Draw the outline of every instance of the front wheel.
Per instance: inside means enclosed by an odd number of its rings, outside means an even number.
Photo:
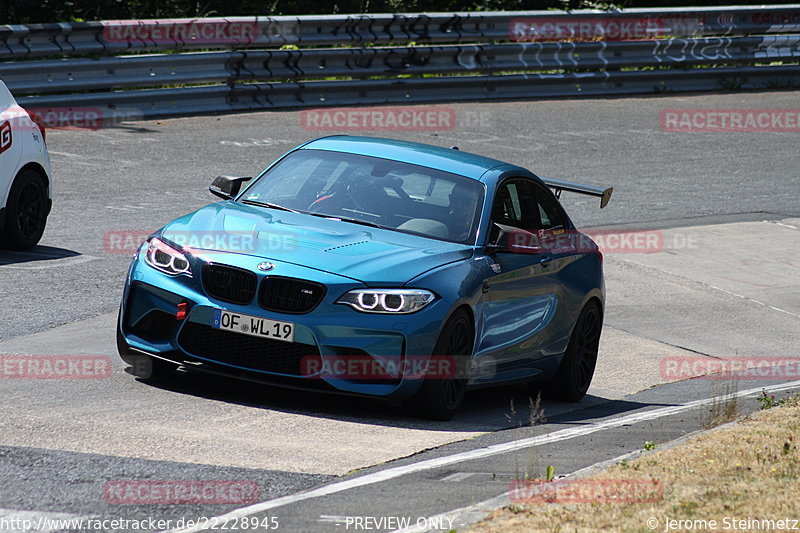
[[[555,379],[544,384],[543,390],[548,396],[567,402],[577,402],[584,397],[591,383],[595,369],[597,360],[599,343],[602,327],[602,316],[600,307],[596,302],[592,301],[584,307],[576,322],[567,348]],[[533,382],[532,391],[538,387]]]
[[[39,173],[29,168],[19,173],[15,179],[10,191],[6,207],[6,218],[4,231],[0,236],[0,245],[5,248],[16,250],[26,250],[35,246],[41,238],[44,231],[49,210],[48,203],[47,186],[45,181]]]
[[[443,328],[434,348],[433,356],[453,363],[454,367],[452,371],[438,375],[426,375],[420,390],[409,402],[417,415],[427,419],[443,421],[450,420],[455,414],[463,399],[466,390],[468,369],[472,353],[474,334],[472,323],[468,314],[464,309],[458,309],[448,320]],[[441,370],[443,365],[434,365]]]

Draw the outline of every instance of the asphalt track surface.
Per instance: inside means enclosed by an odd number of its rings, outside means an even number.
[[[576,406],[545,401],[546,423],[529,428],[528,396],[524,388],[475,392],[452,423],[438,424],[410,418],[400,410],[355,399],[284,392],[182,375],[166,383],[146,384],[131,378],[118,360],[109,379],[76,382],[0,381],[0,517],[184,518],[225,514],[244,505],[117,505],[103,498],[103,486],[113,480],[241,480],[258,484],[260,502],[431,460],[720,395],[719,383],[703,379],[670,383],[658,366],[665,356],[800,356],[800,262],[800,157],[797,133],[679,133],[662,131],[661,110],[679,108],[792,108],[799,103],[796,92],[457,104],[437,107],[454,110],[453,129],[422,132],[354,132],[451,146],[520,164],[541,175],[615,186],[610,206],[600,211],[594,200],[564,195],[563,202],[579,227],[662,230],[662,253],[606,254],[608,301],[599,373],[588,398]],[[266,112],[126,123],[97,131],[50,131],[47,138],[56,182],[55,207],[41,246],[29,253],[0,253],[0,354],[113,354],[113,320],[130,255],[108,247],[108,232],[150,232],[173,218],[214,201],[206,188],[216,174],[253,175],[293,145],[334,131],[304,130],[299,112]],[[283,531],[345,530],[348,516],[427,517],[496,497],[525,469],[537,472],[550,463],[563,474],[639,449],[646,439],[663,443],[701,428],[708,410],[702,406],[560,441],[422,469],[385,480],[248,514],[260,518],[275,516]],[[735,383],[740,391],[793,381],[788,378]],[[752,394],[740,401],[742,412],[756,408]]]

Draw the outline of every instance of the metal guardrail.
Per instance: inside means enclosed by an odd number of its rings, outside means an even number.
[[[517,12],[299,17],[253,17],[103,22],[0,27],[0,76],[24,105],[37,108],[91,106],[105,110],[137,109],[142,117],[261,108],[552,96],[576,94],[625,94],[643,92],[794,86],[800,83],[800,5],[773,7],[736,7],[627,10],[623,12],[579,11],[568,14],[557,12]]]
[[[741,7],[642,9],[611,12],[591,10],[575,11],[569,14],[554,11],[461,13],[346,15],[286,17],[245,17],[114,21],[44,24],[24,26],[0,26],[0,56],[7,58],[33,57],[51,55],[115,54],[136,51],[162,51],[175,49],[269,47],[286,45],[309,46],[330,46],[398,43],[412,41],[422,44],[501,41],[529,41],[532,26],[567,24],[577,20],[584,24],[647,23],[652,37],[669,34],[674,37],[782,33],[800,28],[800,4],[776,7]]]
[[[111,93],[87,93],[70,95],[69,107],[103,111],[99,119],[114,122],[119,120],[216,112],[228,112],[286,108],[362,105],[419,102],[447,102],[455,100],[481,100],[573,96],[628,95],[652,92],[655,87],[663,87],[666,92],[720,90],[720,76],[730,78],[740,89],[759,89],[771,84],[786,84],[798,79],[796,67],[750,67],[719,69],[713,73],[704,68],[689,78],[681,71],[610,72],[602,76],[523,74],[501,76],[469,76],[446,78],[416,78],[392,80],[326,81],[306,83],[293,82],[202,86],[173,89],[149,89]],[[20,105],[46,109],[65,107],[63,98],[57,95],[48,95],[29,100],[19,98]]]
[[[2,77],[18,94],[147,87],[161,85],[263,80],[290,80],[350,77],[360,78],[397,75],[421,75],[539,70],[590,70],[671,66],[675,67],[725,64],[749,64],[778,59],[793,60],[800,58],[800,33],[768,37],[712,38],[617,42],[555,43],[529,43],[490,45],[451,45],[415,47],[385,47],[346,49],[322,49],[189,53],[165,55],[146,55],[113,58],[31,61],[0,66]]]

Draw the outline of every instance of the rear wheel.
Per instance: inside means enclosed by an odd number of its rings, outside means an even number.
[[[467,372],[472,352],[474,337],[472,323],[468,314],[464,309],[458,309],[448,320],[443,328],[435,346],[433,355],[440,357],[451,357],[456,367],[454,372],[450,372],[445,375],[428,375],[417,394],[411,399],[410,404],[417,415],[428,419],[444,421],[452,418],[455,414],[463,399],[467,383]],[[443,365],[436,365],[440,370]]]
[[[600,307],[596,302],[592,301],[584,307],[576,322],[566,351],[555,380],[541,384],[532,383],[530,388],[532,392],[542,390],[547,396],[567,402],[577,402],[584,397],[591,383],[596,366],[600,336],[602,328],[602,319]]]
[[[10,191],[6,207],[6,218],[4,231],[0,236],[0,245],[5,248],[16,250],[27,250],[36,245],[40,240],[45,228],[48,212],[47,184],[39,173],[31,169],[26,169],[19,173],[15,179]]]

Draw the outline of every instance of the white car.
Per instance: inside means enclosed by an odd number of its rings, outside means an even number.
[[[46,147],[44,121],[19,106],[1,79],[0,82],[0,248],[19,250],[30,249],[38,243],[43,233],[52,203],[52,187],[50,159]]]

